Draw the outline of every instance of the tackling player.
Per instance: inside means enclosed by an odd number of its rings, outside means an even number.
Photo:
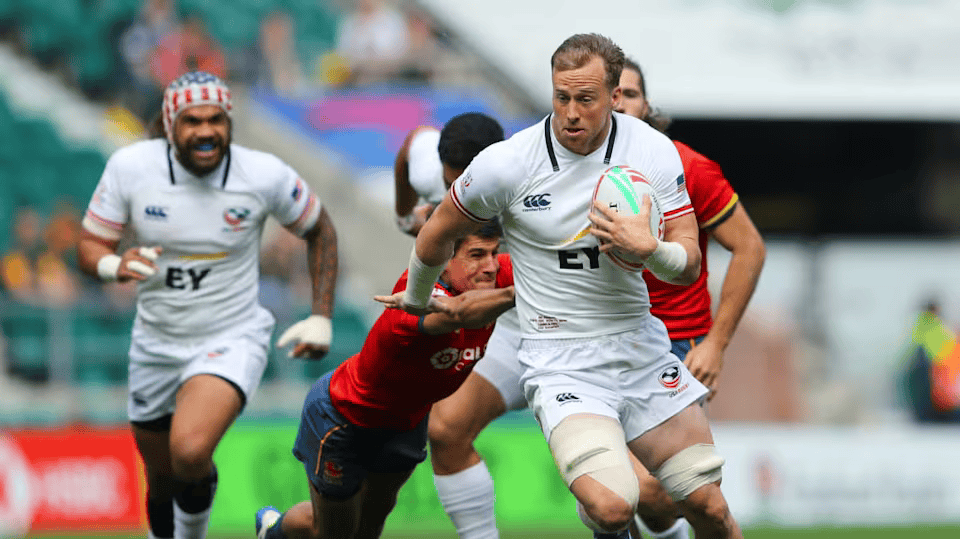
[[[332,334],[331,317],[337,272],[336,232],[322,204],[296,172],[275,156],[232,144],[231,94],[221,79],[204,72],[191,72],[173,81],[163,94],[162,138],[138,142],[116,151],[109,160],[84,218],[78,246],[78,263],[83,270],[106,281],[138,281],[137,308],[130,351],[128,413],[135,441],[144,463],[147,482],[146,505],[150,538],[204,538],[218,477],[211,455],[222,437],[256,391],[265,368],[275,319],[257,302],[259,242],[266,218],[272,214],[290,231],[306,239],[313,290],[312,315],[286,330],[279,343],[296,342],[292,355],[319,358],[328,352]],[[121,254],[115,253],[125,229],[132,232],[137,244]]]
[[[270,506],[257,512],[256,525],[258,539],[341,538],[369,539],[380,536],[385,519],[394,506],[397,492],[418,464],[426,458],[427,416],[432,403],[454,392],[482,356],[497,316],[514,306],[512,270],[508,256],[497,254],[501,232],[495,220],[455,242],[455,253],[431,289],[430,306],[441,311],[417,317],[395,309],[386,309],[372,327],[359,354],[350,358],[330,373],[320,378],[306,398],[293,454],[304,463],[312,500],[298,504],[282,514]],[[408,282],[404,273],[393,289],[401,292]]]
[[[472,448],[472,438],[462,443],[459,438],[478,433],[485,424],[505,411],[503,401],[486,380],[496,380],[503,386],[513,385],[515,389],[508,401],[510,409],[525,407],[526,403],[519,385],[520,367],[516,360],[520,337],[519,321],[515,309],[511,309],[498,318],[495,328],[487,343],[484,361],[479,363],[456,392],[457,397],[454,403],[438,408],[455,397],[445,399],[435,404],[428,421],[431,460],[437,492],[442,505],[463,538],[496,537],[493,482],[484,462]],[[411,131],[397,155],[395,169],[397,223],[402,231],[415,236],[438,203],[442,200],[449,187],[482,149],[504,138],[504,131],[496,120],[480,113],[466,113],[453,118],[439,131],[429,127],[419,127]],[[447,428],[447,416],[459,414],[466,422],[474,417],[474,411],[489,418],[475,429]],[[446,444],[449,437],[457,438]]]

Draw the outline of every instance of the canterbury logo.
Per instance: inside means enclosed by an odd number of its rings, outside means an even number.
[[[159,206],[147,206],[145,209],[145,217],[152,219],[166,219],[167,217],[166,208]]]
[[[523,200],[523,205],[528,208],[535,208],[548,206],[550,202],[547,197],[551,196],[550,193],[543,193],[545,194],[527,195]]]
[[[561,403],[573,401],[579,401],[580,399],[572,393],[562,393],[555,397],[556,401]]]

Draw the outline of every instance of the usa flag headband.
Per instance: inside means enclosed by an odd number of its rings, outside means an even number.
[[[162,114],[164,127],[169,141],[173,144],[173,126],[178,115],[186,108],[203,105],[213,105],[221,107],[229,115],[232,110],[231,95],[229,89],[221,79],[210,73],[201,71],[195,71],[183,75],[171,83],[164,92],[163,107]]]

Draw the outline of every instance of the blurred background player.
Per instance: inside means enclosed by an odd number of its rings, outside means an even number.
[[[674,141],[683,165],[685,182],[700,228],[699,243],[702,254],[700,275],[691,286],[677,286],[662,281],[645,270],[644,277],[650,296],[652,314],[664,322],[672,343],[672,352],[683,361],[692,374],[711,390],[710,399],[716,392],[715,386],[723,364],[724,353],[755,289],[765,260],[765,246],[762,238],[718,164],[679,141]],[[661,485],[653,476],[644,471],[639,473],[641,486],[641,501],[638,512],[648,531],[655,538],[685,539],[690,531],[685,519],[676,519],[677,509]],[[620,78],[621,100],[616,110],[641,119],[664,133],[671,122],[654,111],[647,100],[644,79],[640,66],[634,60],[626,59]],[[707,243],[711,236],[732,255],[723,282],[715,316],[711,312],[711,299],[708,289]]]
[[[408,134],[397,154],[394,165],[395,193],[395,209],[398,226],[405,233],[416,236],[425,221],[436,205],[442,201],[450,184],[460,175],[476,154],[491,144],[503,140],[504,130],[495,119],[481,113],[463,113],[449,120],[441,130],[426,126],[417,127]]]
[[[229,88],[217,77],[204,72],[191,72],[174,80],[164,93],[162,126],[166,137],[138,142],[118,150],[110,158],[84,218],[77,251],[81,269],[106,281],[139,281],[137,311],[130,351],[128,413],[136,445],[143,459],[147,481],[147,510],[150,538],[204,538],[218,476],[212,458],[215,447],[257,389],[266,365],[274,319],[257,301],[259,241],[267,216],[272,215],[292,232],[306,239],[313,287],[313,315],[286,330],[280,343],[295,342],[294,355],[321,359],[329,349],[332,333],[331,319],[338,258],[334,228],[321,203],[294,170],[274,156],[232,144],[231,99]],[[119,255],[115,253],[125,231],[132,232],[137,244]]]
[[[432,403],[454,392],[482,355],[497,316],[513,306],[512,270],[508,256],[497,254],[501,232],[495,221],[457,241],[454,257],[448,262],[433,292],[433,302],[444,311],[418,317],[396,309],[386,309],[372,327],[360,352],[318,380],[306,398],[293,455],[303,462],[311,493],[311,502],[301,502],[282,515],[270,506],[257,512],[256,524],[258,539],[343,538],[379,538],[384,522],[396,502],[396,494],[418,464],[426,458],[427,416]],[[394,296],[376,298],[392,306],[407,285],[405,273],[394,286]]]

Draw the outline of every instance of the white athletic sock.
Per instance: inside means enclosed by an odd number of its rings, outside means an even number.
[[[194,514],[186,513],[174,501],[174,539],[205,539],[212,507],[198,513]]]
[[[451,475],[434,475],[434,482],[443,508],[455,526],[460,539],[498,539],[499,535],[496,525],[494,506],[495,499],[493,479],[484,462],[481,462],[462,471]]]
[[[641,519],[637,516],[634,516],[640,530],[654,539],[689,539],[691,527],[686,519],[679,516],[673,526],[661,532],[654,532],[648,529]]]

